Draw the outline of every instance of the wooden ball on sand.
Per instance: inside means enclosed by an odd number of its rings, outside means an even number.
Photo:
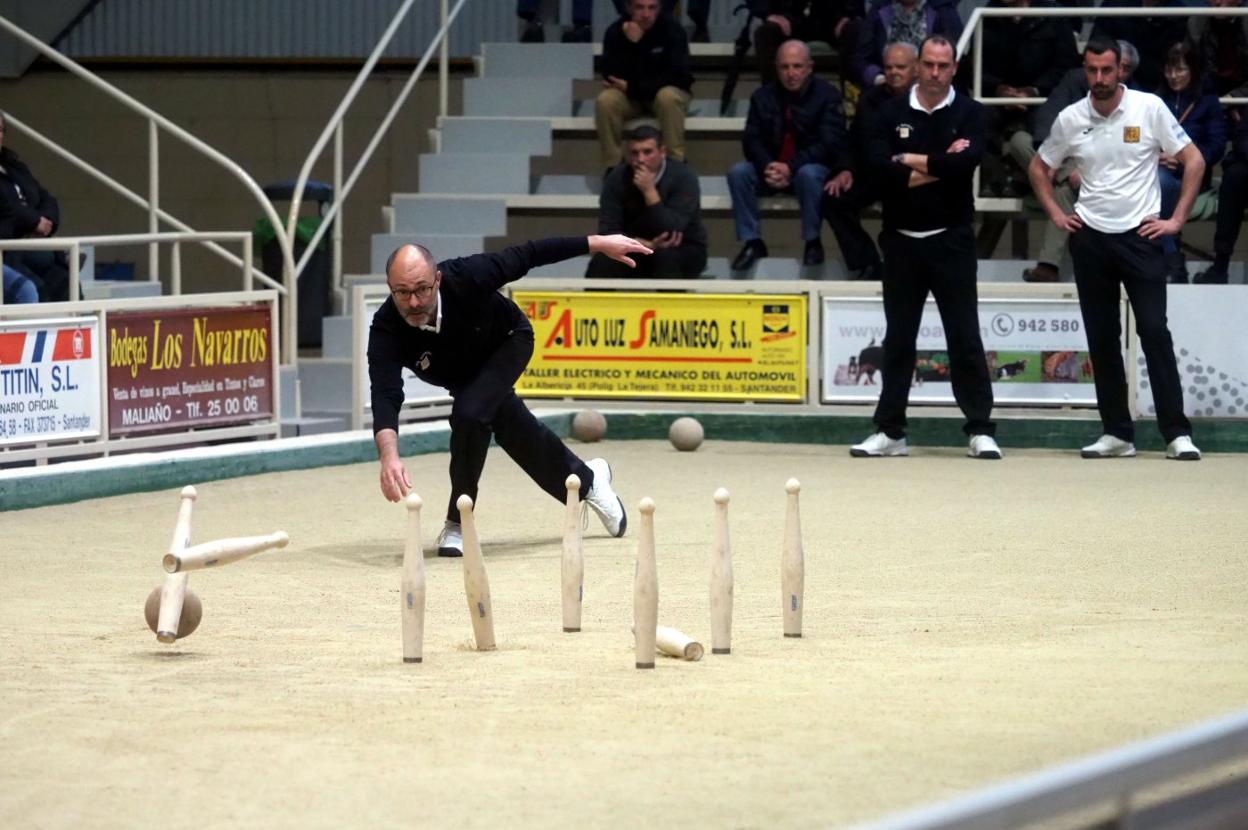
[[[571,429],[572,436],[579,441],[586,443],[599,441],[605,436],[607,429],[607,423],[605,417],[600,413],[594,410],[582,410],[574,416]]]
[[[669,440],[678,451],[694,451],[699,447],[704,438],[704,431],[702,425],[695,419],[691,417],[680,417],[673,422],[669,429]]]
[[[202,603],[198,595],[188,588],[186,592],[178,627],[177,639],[182,639],[195,631],[202,619]],[[145,615],[147,623],[153,634],[157,632],[162,590],[162,586],[157,586],[149,595],[145,604]]]

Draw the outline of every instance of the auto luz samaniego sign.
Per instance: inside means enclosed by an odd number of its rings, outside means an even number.
[[[109,314],[107,328],[109,433],[113,436],[269,420],[273,417],[273,321],[269,304],[228,307],[208,307]]]

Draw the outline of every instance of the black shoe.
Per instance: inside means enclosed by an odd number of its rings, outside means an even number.
[[[528,21],[520,37],[520,43],[544,43],[545,41],[543,26],[539,21]]]
[[[850,271],[848,278],[855,281],[881,281],[883,278],[883,272],[881,263],[874,263],[863,268],[854,271]]]
[[[1049,263],[1039,262],[1035,267],[1024,269],[1022,277],[1025,282],[1045,282],[1049,283],[1058,282],[1060,277],[1059,271],[1057,267]]]
[[[1197,274],[1192,281],[1194,284],[1227,284],[1229,280],[1228,272],[1226,267],[1215,264],[1209,268]]]
[[[708,28],[704,25],[696,25],[691,37],[690,41],[694,43],[710,43],[711,41]]]
[[[561,42],[566,43],[588,43],[592,42],[592,28],[587,24],[581,24],[577,24],[564,32],[561,38]]]
[[[820,239],[806,241],[803,259],[803,265],[808,266],[814,266],[823,265],[826,256]]]
[[[764,242],[760,239],[747,240],[743,247],[731,264],[731,270],[744,271],[753,267],[760,258],[768,257],[768,250]]]
[[[1185,256],[1181,250],[1176,250],[1165,254],[1165,258],[1167,282],[1171,284],[1185,284],[1189,282]]]

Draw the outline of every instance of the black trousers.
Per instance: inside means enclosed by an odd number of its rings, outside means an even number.
[[[1214,241],[1214,251],[1217,262],[1223,265],[1229,262],[1242,225],[1245,209],[1248,205],[1248,163],[1237,155],[1232,154],[1223,161],[1222,167],[1223,173],[1218,193],[1218,203]]]
[[[514,391],[514,385],[532,356],[534,344],[532,331],[514,333],[490,357],[474,378],[466,385],[450,390],[453,400],[450,422],[450,466],[451,494],[447,512],[447,521],[460,522],[460,513],[455,503],[460,495],[467,494],[476,502],[479,482],[492,436],[505,452],[544,490],[561,503],[566,499],[566,477],[575,473],[581,480],[581,499],[589,493],[594,474],[550,429],[534,417]]]
[[[863,210],[877,200],[877,196],[856,174],[854,186],[846,193],[834,196],[825,193],[823,200],[823,215],[834,235],[843,255],[846,267],[852,273],[880,263],[880,255],[871,237],[862,227],[861,214]]]
[[[963,429],[967,435],[995,434],[995,425],[990,419],[993,402],[993,391],[980,332],[977,308],[977,262],[973,231],[969,225],[956,227],[926,238],[914,238],[888,229],[879,236],[884,260],[883,300],[887,327],[883,345],[882,390],[874,417],[878,429],[894,439],[905,436],[907,402],[916,365],[916,341],[928,292],[935,298],[944,329],[954,398],[967,419]]]
[[[1134,230],[1118,233],[1103,233],[1085,226],[1071,235],[1069,243],[1084,325],[1094,372],[1097,401],[1104,432],[1125,441],[1134,441],[1134,426],[1129,407],[1127,381],[1122,353],[1119,285],[1125,288],[1136,322],[1136,329],[1146,361],[1159,428],[1167,443],[1180,435],[1191,435],[1191,425],[1183,412],[1183,397],[1173,345],[1166,318],[1167,296],[1165,261],[1160,242],[1144,239]]]
[[[595,254],[587,266],[586,278],[696,278],[705,270],[707,260],[706,247],[683,244],[674,248],[661,248],[648,255],[633,255],[638,267],[632,268],[602,254]]]

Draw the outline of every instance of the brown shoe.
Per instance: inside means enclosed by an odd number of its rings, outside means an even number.
[[[1037,264],[1034,268],[1028,268],[1023,271],[1022,276],[1025,282],[1059,282],[1059,273],[1058,268],[1050,264],[1041,262]]]

